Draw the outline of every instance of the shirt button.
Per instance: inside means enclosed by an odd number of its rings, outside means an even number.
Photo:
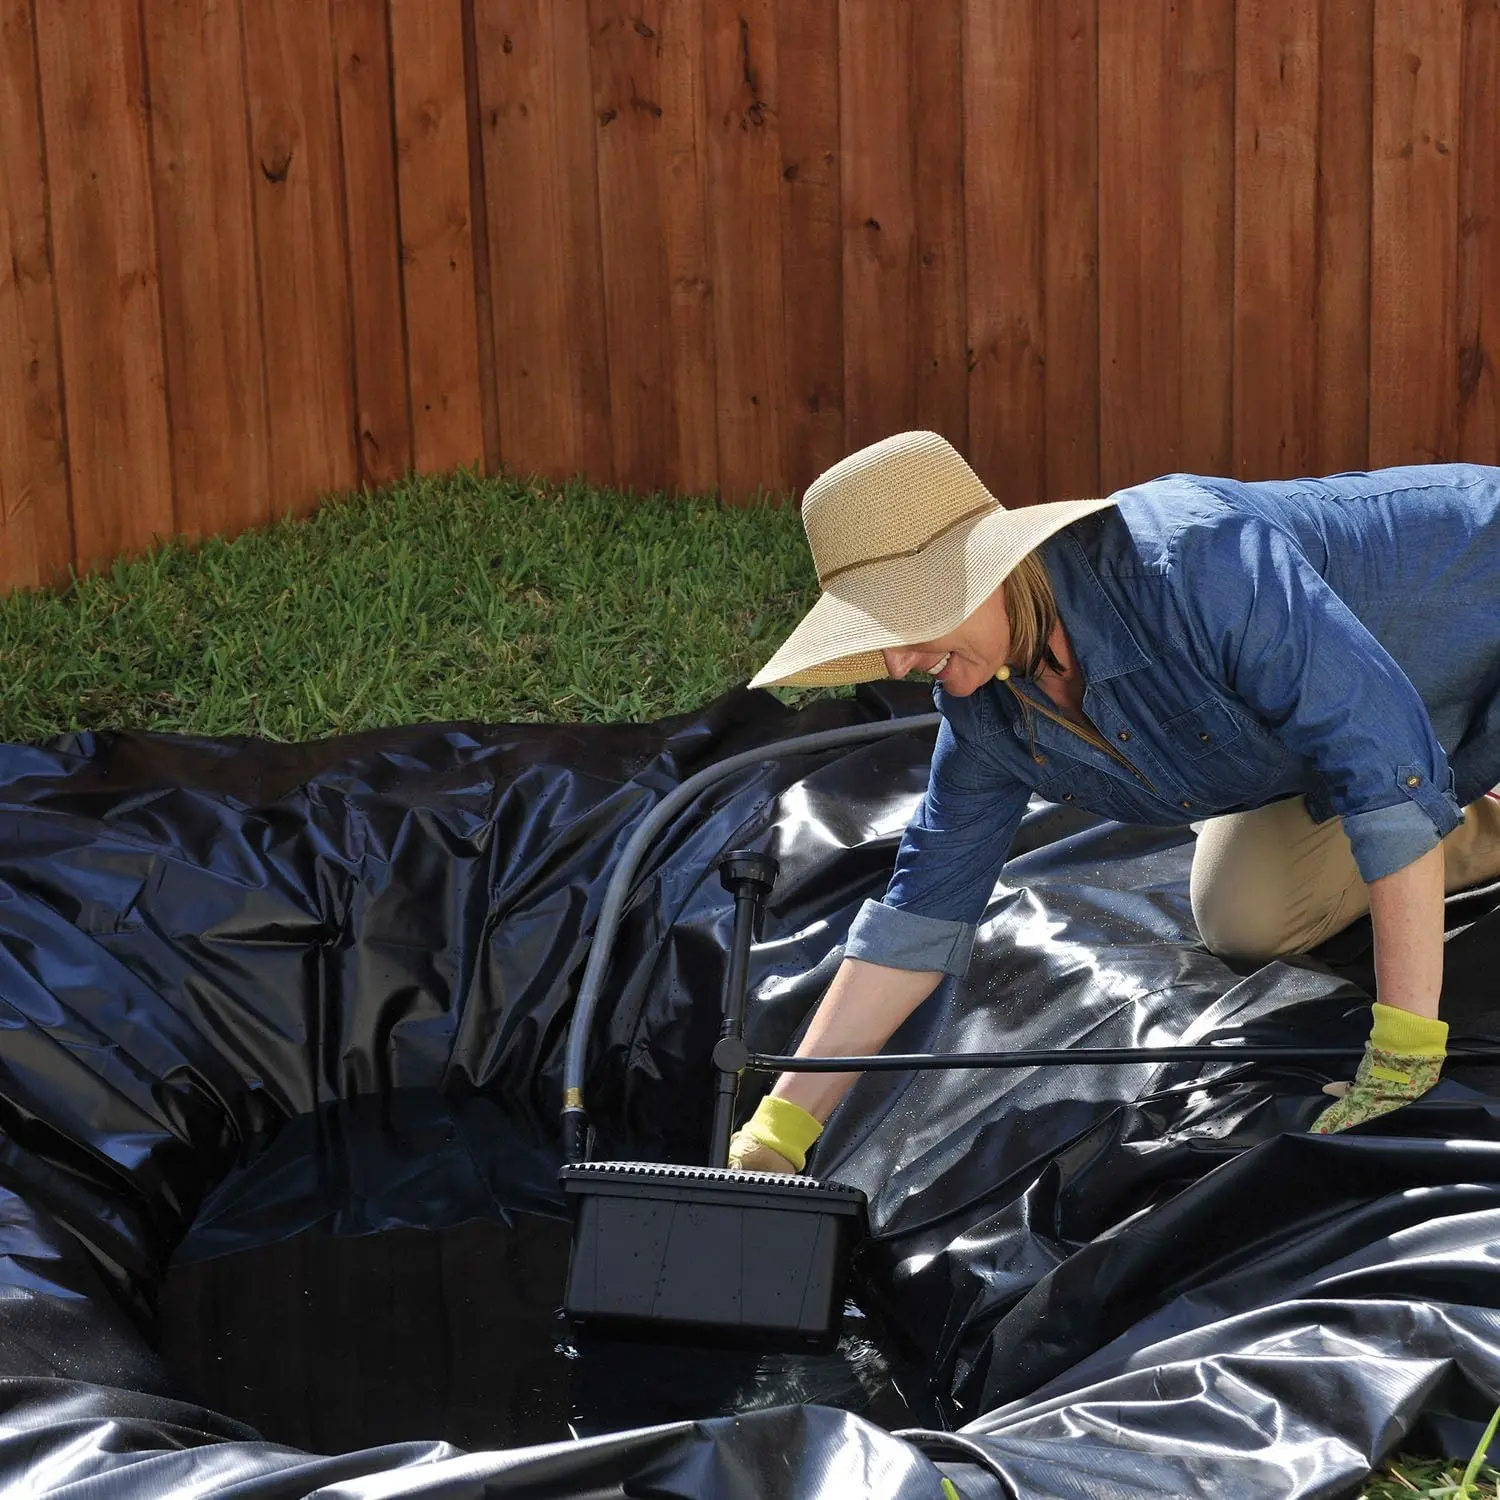
[[[1210,732],[1200,732],[1198,736],[1199,740],[1204,743],[1210,743],[1212,739]]]
[[[1117,737],[1121,742],[1128,742],[1131,737],[1131,733],[1128,729],[1123,729],[1118,732]]]
[[[1191,809],[1192,805],[1189,800],[1182,800],[1180,805],[1185,809]]]
[[[1069,802],[1074,799],[1074,794],[1067,792],[1062,794],[1061,799],[1062,801]]]
[[[1411,775],[1406,780],[1406,785],[1411,788],[1419,787],[1420,783],[1420,777],[1416,775]]]
[[[1036,765],[1045,765],[1047,762],[1047,758],[1044,754],[1037,753],[1032,757]]]

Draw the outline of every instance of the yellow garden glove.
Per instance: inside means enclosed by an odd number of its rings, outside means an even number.
[[[1436,1085],[1446,1053],[1448,1024],[1378,1003],[1373,1004],[1374,1025],[1354,1080],[1337,1102],[1324,1111],[1310,1127],[1314,1133],[1334,1133],[1379,1117],[1421,1096]]]
[[[769,1094],[760,1103],[752,1116],[730,1140],[729,1165],[731,1169],[789,1174],[800,1172],[805,1165],[807,1152],[822,1132],[822,1125],[813,1115],[791,1102]]]

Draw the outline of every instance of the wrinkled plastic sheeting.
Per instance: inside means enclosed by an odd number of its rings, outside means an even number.
[[[463,1455],[436,1441],[315,1459],[180,1401],[153,1350],[153,1296],[171,1252],[235,1164],[330,1102],[426,1090],[530,1118],[536,1146],[521,1175],[547,1200],[565,1030],[608,875],[638,818],[684,777],[740,749],[860,719],[926,711],[925,694],[890,687],[791,714],[764,694],[735,693],[682,720],[596,728],[433,726],[292,746],[119,733],[0,750],[0,1472],[46,1491],[101,1475],[111,1494],[301,1494],[336,1484],[342,1494],[936,1495],[938,1470],[913,1447],[844,1412],[795,1407],[511,1453]],[[961,1428],[1015,1495],[1345,1495],[1397,1444],[1466,1451],[1500,1393],[1500,1279],[1490,1249],[1500,1225],[1500,1089],[1494,1068],[1455,1064],[1430,1098],[1347,1137],[1308,1137],[1329,1072],[1315,1065],[1260,1067],[1225,1063],[866,1075],[830,1124],[813,1166],[868,1192],[875,1235],[858,1268],[858,1294],[943,1421]],[[840,940],[861,901],[883,889],[898,836],[925,783],[930,731],[739,772],[685,808],[646,862],[617,942],[588,1072],[589,1101],[606,1153],[702,1159],[729,907],[713,864],[736,845],[770,849],[783,867],[753,959],[752,1046],[789,1048],[840,958]],[[1222,1042],[1359,1044],[1367,1029],[1371,979],[1367,923],[1307,959],[1235,971],[1196,943],[1186,894],[1191,832],[1128,829],[1039,805],[1026,820],[966,980],[946,983],[892,1043],[902,1051]],[[1500,921],[1486,893],[1450,901],[1446,1009],[1457,1042],[1500,1035],[1493,979]],[[1000,1493],[977,1467],[953,1463],[964,1494]]]

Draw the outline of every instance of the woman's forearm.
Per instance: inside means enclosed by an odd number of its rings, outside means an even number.
[[[900,1025],[934,991],[943,977],[941,972],[904,970],[846,957],[817,1008],[807,1032],[797,1050],[797,1056],[862,1055],[877,1053]],[[800,1106],[824,1122],[857,1078],[858,1074],[783,1073],[771,1092]]]
[[[1415,862],[1370,884],[1370,906],[1375,948],[1376,992],[1381,1003],[1430,1018],[1437,1018],[1442,981],[1443,944],[1444,852],[1441,844]]]

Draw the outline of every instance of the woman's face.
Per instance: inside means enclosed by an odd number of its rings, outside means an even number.
[[[924,672],[942,683],[947,692],[959,698],[970,694],[994,677],[1007,660],[1010,644],[1010,632],[1002,588],[998,588],[952,632],[932,641],[884,650],[883,654],[889,676],[899,680],[914,670]]]

